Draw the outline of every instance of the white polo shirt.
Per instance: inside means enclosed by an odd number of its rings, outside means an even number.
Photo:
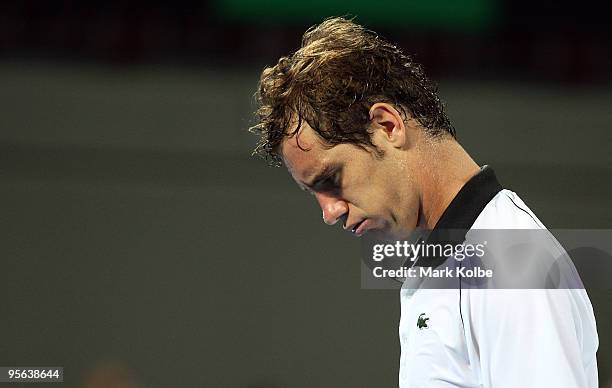
[[[399,384],[401,388],[470,387],[496,388],[593,388],[598,387],[596,355],[598,338],[592,306],[585,289],[432,289],[416,288],[407,280],[401,291],[401,316],[399,330],[401,349]],[[501,188],[492,169],[485,165],[480,173],[467,182],[446,210],[434,230],[444,228],[455,229],[477,229],[545,229],[543,224],[514,192]]]

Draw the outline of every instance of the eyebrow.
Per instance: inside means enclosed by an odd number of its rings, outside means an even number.
[[[312,180],[311,184],[304,183],[306,187],[310,188],[311,190],[318,191],[327,189],[325,186],[330,178],[332,178],[341,171],[341,166],[337,165],[328,165],[321,170]]]

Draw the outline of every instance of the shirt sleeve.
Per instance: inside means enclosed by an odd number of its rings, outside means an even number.
[[[483,388],[528,388],[532,387],[583,388],[597,387],[597,371],[595,354],[598,344],[593,311],[585,291],[576,289],[502,290],[468,290],[466,301],[463,307],[467,310],[464,325],[471,353],[476,362]]]

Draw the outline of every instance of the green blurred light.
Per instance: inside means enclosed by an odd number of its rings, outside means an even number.
[[[324,17],[345,15],[354,16],[359,23],[387,27],[425,30],[456,30],[479,31],[496,23],[499,7],[499,0],[406,0],[402,1],[384,0],[375,1],[367,0],[342,1],[338,0],[314,0],[306,1],[268,0],[253,1],[245,0],[212,0],[212,6],[215,14],[223,20],[263,24],[286,25],[320,22]]]

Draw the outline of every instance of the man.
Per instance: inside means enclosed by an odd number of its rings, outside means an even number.
[[[407,239],[416,228],[438,231],[448,229],[546,229],[515,193],[502,189],[490,167],[480,167],[455,139],[455,131],[445,113],[435,87],[425,76],[420,66],[395,46],[349,20],[333,17],[305,32],[300,50],[263,71],[258,91],[260,123],[251,129],[262,136],[256,152],[262,153],[277,163],[284,163],[298,186],[315,196],[322,210],[324,223],[332,225],[340,221],[344,229],[358,236],[368,234],[387,239]],[[593,310],[584,289],[531,290],[419,289],[406,286],[401,292],[400,340],[401,344],[400,387],[597,387],[596,353],[598,343]]]

